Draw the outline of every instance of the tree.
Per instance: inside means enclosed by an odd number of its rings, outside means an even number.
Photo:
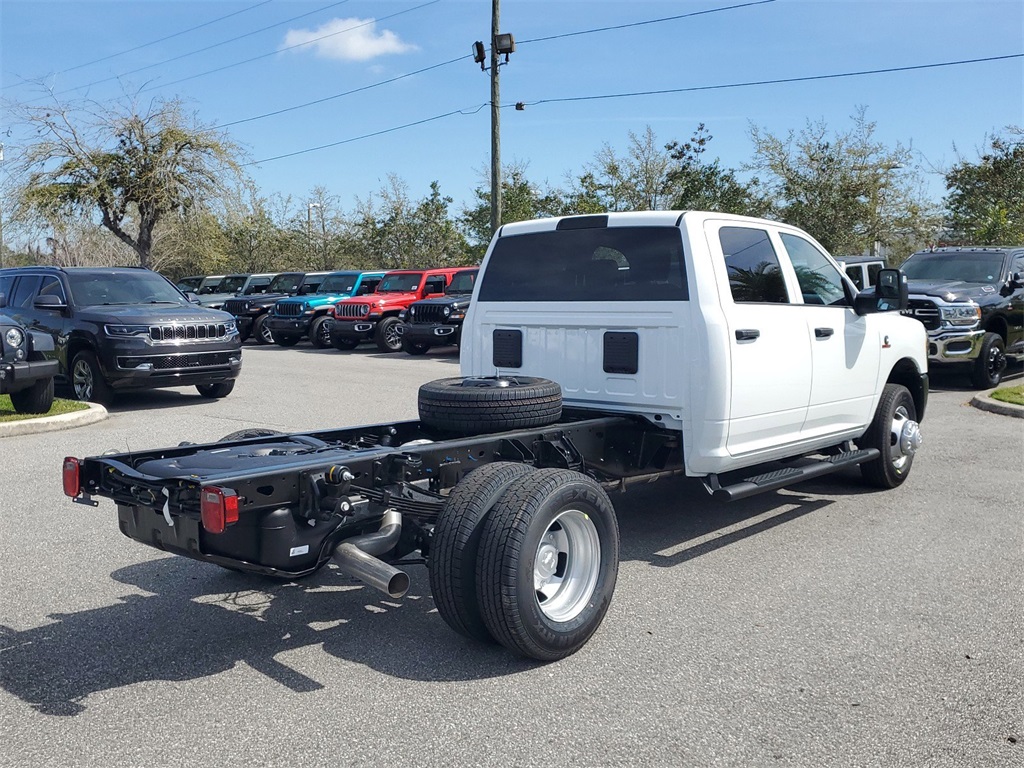
[[[955,242],[978,245],[1015,244],[1024,242],[1024,127],[1009,126],[1005,130],[1006,136],[989,136],[989,150],[975,163],[962,159],[944,176],[948,193],[945,202],[948,213],[948,227]]]
[[[641,136],[629,131],[629,145],[625,155],[621,156],[607,143],[597,152],[593,162],[585,167],[585,174],[579,178],[581,183],[589,177],[592,188],[600,205],[607,211],[656,210],[665,208],[668,188],[666,176],[672,161],[667,152],[659,148],[652,128],[648,125]]]
[[[141,266],[151,267],[154,236],[160,224],[171,215],[187,216],[206,209],[226,191],[231,181],[241,178],[240,149],[222,133],[198,123],[194,116],[185,114],[181,100],[154,100],[143,109],[130,99],[107,106],[88,101],[76,106],[53,100],[52,106],[12,105],[8,112],[39,135],[11,165],[21,209],[50,219],[64,215],[98,216],[98,222],[134,251]]]
[[[783,139],[751,125],[750,135],[755,147],[755,156],[747,168],[762,172],[779,216],[785,221],[808,231],[834,254],[847,255],[881,250],[898,242],[924,241],[935,228],[934,207],[921,195],[918,169],[914,166],[912,149],[898,144],[892,149],[874,139],[876,125],[866,119],[863,107],[853,117],[853,127],[845,132],[831,133],[824,121],[810,122],[797,134],[792,131]]]
[[[703,123],[700,123],[689,141],[682,144],[674,140],[665,147],[675,165],[668,169],[666,179],[671,209],[716,211],[756,216],[763,216],[770,212],[771,206],[769,200],[759,193],[757,178],[746,185],[737,179],[734,170],[722,169],[717,158],[710,163],[705,162],[703,156],[712,137]]]

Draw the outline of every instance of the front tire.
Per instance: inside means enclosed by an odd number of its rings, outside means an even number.
[[[485,521],[478,558],[477,579],[482,617],[491,635],[511,651],[526,657],[543,661],[559,660],[579,650],[599,627],[609,607],[617,578],[619,536],[615,513],[607,494],[592,478],[572,470],[540,469],[517,479],[506,490]]]
[[[856,441],[859,448],[876,448],[881,452],[879,457],[860,465],[863,479],[870,485],[884,489],[893,489],[902,484],[908,476],[913,462],[914,456],[922,441],[914,401],[908,389],[902,385],[887,383],[884,388],[873,420],[863,437]]]
[[[486,518],[507,487],[517,479],[533,471],[529,465],[506,462],[495,462],[478,468],[467,475],[452,489],[440,514],[432,536],[429,564],[429,574],[432,593],[439,614],[453,630],[467,637],[484,642],[495,642],[481,615],[477,591],[476,574],[479,544]]]
[[[402,322],[397,317],[391,316],[382,319],[377,325],[375,336],[375,343],[380,351],[386,353],[393,353],[402,350],[402,338],[398,329]]]
[[[1000,382],[1007,363],[1005,353],[1005,344],[998,334],[990,332],[984,335],[979,352],[972,371],[972,382],[975,387],[981,389],[988,389],[995,388]]]
[[[28,388],[10,393],[10,398],[15,411],[19,413],[30,414],[45,414],[51,409],[54,398],[54,381],[51,377],[36,381]]]
[[[309,338],[312,345],[315,349],[324,349],[332,346],[330,330],[330,317],[322,316],[315,319],[310,327]]]
[[[269,345],[275,342],[274,338],[270,329],[267,325],[268,317],[265,313],[256,318],[253,327],[253,336],[259,345]]]
[[[204,384],[196,385],[196,389],[202,397],[210,399],[219,399],[225,397],[231,393],[235,384],[235,380],[226,381],[208,384]]]
[[[75,355],[71,369],[71,378],[72,390],[76,399],[82,401],[89,401],[99,403],[109,403],[113,398],[113,393],[103,376],[97,358],[91,350],[83,350]]]

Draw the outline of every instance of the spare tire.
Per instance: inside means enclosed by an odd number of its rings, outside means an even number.
[[[251,438],[279,436],[286,434],[277,430],[262,428],[249,428],[236,431],[228,434],[218,440],[217,442],[232,442]]]
[[[419,390],[418,403],[420,420],[425,426],[461,434],[475,434],[531,428],[553,424],[560,419],[562,408],[561,387],[555,382],[541,378],[522,376],[497,376],[493,377],[459,377],[436,380],[422,385]]]

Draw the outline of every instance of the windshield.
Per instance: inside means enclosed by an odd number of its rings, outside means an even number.
[[[204,277],[199,284],[196,293],[201,294],[208,294],[213,292],[215,288],[223,278],[223,276],[213,276],[209,277]]]
[[[328,276],[320,286],[319,292],[326,294],[350,294],[353,289],[357,275],[353,274],[345,274]]]
[[[965,252],[959,253],[938,252],[915,254],[905,261],[900,267],[909,280],[943,281],[960,281],[969,283],[992,284],[1000,280],[1004,256],[1000,253],[977,253]]]
[[[83,272],[69,271],[68,278],[71,290],[73,303],[79,306],[163,303],[185,305],[189,303],[176,288],[158,274],[143,270],[126,270],[113,272]]]
[[[240,292],[245,284],[247,276],[243,275],[225,277],[216,287],[214,293],[229,293],[234,294]]]
[[[450,284],[446,291],[449,294],[467,294],[472,293],[478,270],[468,270],[466,271],[457,273],[454,275]]]
[[[388,275],[384,277],[377,289],[377,293],[390,292],[413,292],[417,290],[422,279],[423,273],[405,273],[401,274]]]
[[[299,284],[301,283],[303,277],[303,273],[285,273],[277,276],[271,281],[268,292],[273,293],[297,293]]]

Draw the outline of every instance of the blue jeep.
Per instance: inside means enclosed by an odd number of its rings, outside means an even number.
[[[284,298],[277,301],[266,323],[276,343],[285,347],[292,347],[307,335],[314,348],[321,349],[331,346],[329,316],[335,302],[341,299],[373,293],[384,274],[383,271],[362,272],[358,271],[337,271],[326,276],[317,293],[308,295]]]

